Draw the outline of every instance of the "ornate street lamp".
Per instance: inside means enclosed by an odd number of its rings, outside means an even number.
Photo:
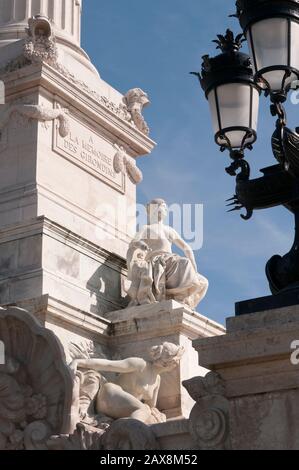
[[[272,102],[284,102],[288,91],[291,85],[294,81],[299,79],[299,56],[298,52],[299,42],[299,7],[298,0],[288,0],[284,1],[276,0],[237,0],[236,4],[237,8],[236,15],[247,39],[255,73],[255,79],[259,86],[271,95]]]
[[[232,154],[243,152],[245,148],[251,148],[256,139],[257,119],[258,114],[259,92],[254,80],[249,55],[239,52],[242,44],[242,34],[235,38],[232,32],[228,30],[224,36],[219,35],[215,42],[223,53],[213,58],[205,55],[202,70],[201,83],[209,102],[215,134],[215,140],[222,150],[228,148]]]
[[[257,126],[259,102],[259,89],[255,83],[249,56],[239,51],[244,40],[242,33],[235,38],[231,31],[227,29],[226,36],[218,35],[218,39],[214,41],[222,53],[213,58],[204,55],[201,74],[193,73],[199,77],[202,87],[209,102],[216,142],[220,147],[221,152],[227,148],[234,162],[226,171],[233,176],[238,167],[243,167],[243,171],[246,171],[247,162],[241,162],[246,148],[250,150],[257,137]]]
[[[228,30],[225,36],[218,36],[217,44],[223,53],[213,58],[203,55],[202,73],[196,73],[209,102],[216,142],[222,150],[228,149],[233,162],[226,170],[231,175],[236,176],[236,193],[230,200],[234,210],[246,209],[246,214],[241,216],[245,219],[250,219],[254,210],[283,205],[295,215],[295,239],[292,249],[284,256],[273,256],[266,265],[266,272],[272,293],[277,294],[299,288],[299,128],[292,130],[287,127],[286,114],[283,105],[292,84],[298,85],[299,75],[299,0],[237,0],[237,16],[242,26],[249,45],[251,59],[240,51],[243,35],[238,35],[235,39],[232,33]],[[261,170],[263,177],[250,180],[250,168],[244,157],[244,149],[251,149],[257,137],[257,123],[259,91],[264,90],[266,96],[270,96],[272,116],[277,116],[276,128],[272,137],[272,150],[278,164]]]

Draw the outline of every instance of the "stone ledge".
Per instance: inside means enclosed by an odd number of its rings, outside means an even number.
[[[299,305],[297,305],[284,307],[271,310],[263,310],[258,312],[235,317],[228,318],[226,321],[227,328],[227,332],[230,333],[241,331],[249,331],[257,329],[264,328],[272,327],[290,324],[299,326]]]
[[[237,397],[265,393],[273,393],[279,391],[285,391],[299,388],[299,367],[291,364],[291,343],[295,340],[299,340],[299,305],[293,307],[256,313],[228,319],[228,327],[227,334],[221,337],[207,338],[198,339],[192,343],[199,355],[199,365],[218,372],[226,382],[227,397]]]
[[[28,220],[21,223],[9,225],[0,228],[0,243],[5,243],[19,239],[43,234],[54,238],[65,245],[70,246],[83,254],[87,255],[101,262],[105,261],[109,267],[117,271],[125,272],[127,271],[126,262],[123,258],[115,254],[111,253],[92,242],[80,236],[68,229],[44,216],[40,216],[33,219]]]
[[[43,295],[43,296],[31,299],[27,299],[13,304],[2,305],[5,307],[12,305],[16,306],[25,310],[32,314],[40,321],[42,325],[47,327],[47,323],[53,323],[58,325],[62,325],[80,328],[84,332],[92,333],[94,336],[99,334],[108,337],[108,330],[109,322],[102,318],[92,314],[83,311],[56,299],[48,295]]]
[[[299,301],[299,289],[294,289],[292,290],[288,290],[275,295],[272,295],[254,299],[252,299],[236,303],[235,308],[236,316],[240,316],[259,312],[264,311],[276,310],[276,309],[298,305]]]
[[[151,427],[160,446],[160,450],[185,450],[196,449],[196,446],[192,439],[191,435],[189,431],[189,420],[185,419],[179,419],[174,420],[170,420],[165,423],[157,424],[151,426]]]
[[[257,329],[246,331],[229,332],[222,337],[204,338],[194,341],[193,345],[200,355],[200,365],[211,369],[217,365],[224,367],[228,364],[255,363],[261,360],[274,360],[280,357],[285,357],[291,354],[290,345],[292,341],[299,338],[299,323],[294,325],[290,324],[281,326],[278,332],[276,327]]]
[[[105,314],[105,318],[111,321],[111,336],[128,335],[138,333],[150,334],[153,329],[158,330],[160,335],[164,335],[169,331],[173,331],[178,328],[183,331],[192,339],[198,338],[199,334],[203,337],[221,335],[225,333],[225,328],[221,325],[207,318],[184,305],[172,300],[168,300],[154,304],[133,307]]]

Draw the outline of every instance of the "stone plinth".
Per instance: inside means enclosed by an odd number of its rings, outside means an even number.
[[[177,302],[171,300],[155,304],[129,308],[121,311],[109,313],[104,317],[111,321],[110,345],[115,354],[125,357],[135,356],[140,357],[146,357],[151,347],[166,342],[177,344],[185,347],[185,353],[176,371],[162,375],[162,382],[159,395],[158,408],[166,413],[168,418],[181,416],[188,417],[194,402],[180,383],[196,375],[204,375],[208,372],[198,365],[197,355],[192,346],[192,340],[202,337],[222,335],[225,331],[223,327]]]
[[[299,449],[299,428],[298,424],[299,412],[299,366],[291,364],[292,342],[299,339],[299,305],[269,311],[265,311],[233,318],[227,319],[227,334],[220,337],[199,339],[193,343],[199,355],[199,364],[216,372],[222,377],[226,390],[225,396],[229,403],[229,414],[231,445],[232,449]]]
[[[160,450],[185,450],[196,449],[196,444],[195,444],[189,431],[189,423],[187,419],[182,419],[178,420],[174,420],[150,426],[153,431]]]

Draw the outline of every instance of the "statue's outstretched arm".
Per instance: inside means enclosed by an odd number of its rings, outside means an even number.
[[[100,372],[130,373],[136,371],[141,371],[145,368],[146,364],[144,360],[140,358],[131,358],[123,360],[118,361],[114,361],[103,359],[80,359],[74,360],[70,366],[75,373],[78,368],[94,370]]]
[[[196,271],[197,271],[197,267],[194,254],[192,249],[191,248],[180,236],[174,229],[170,228],[170,235],[172,243],[182,250],[187,258],[190,260],[195,270]]]

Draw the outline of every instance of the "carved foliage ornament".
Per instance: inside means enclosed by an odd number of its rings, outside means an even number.
[[[58,55],[57,49],[51,23],[47,17],[41,15],[37,15],[29,19],[28,24],[28,28],[26,29],[28,37],[26,39],[23,52],[26,59],[34,63],[40,63],[45,62],[51,65],[55,65],[57,61]]]
[[[68,110],[64,108],[57,109],[45,108],[47,107],[31,104],[14,104],[2,106],[4,108],[0,116],[0,131],[2,131],[8,123],[10,119],[13,114],[18,114],[18,115],[28,119],[37,120],[43,122],[52,121],[58,118],[59,122],[59,131],[60,135],[64,138],[69,134],[70,128],[68,116]]]
[[[134,158],[129,156],[126,152],[122,146],[114,145],[117,151],[114,157],[113,164],[114,170],[117,174],[121,173],[123,174],[127,174],[130,180],[134,184],[138,184],[142,182],[143,176],[141,170],[137,167],[136,162]]]

